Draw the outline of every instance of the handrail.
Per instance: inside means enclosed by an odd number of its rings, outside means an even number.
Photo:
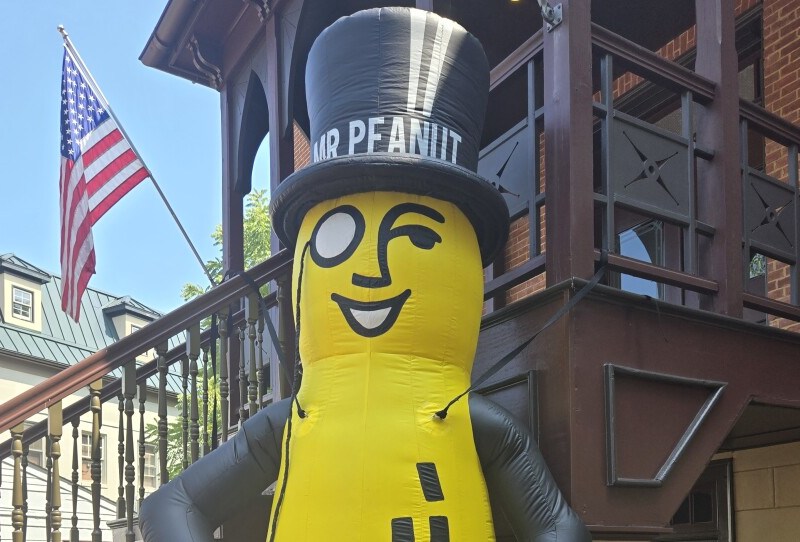
[[[104,376],[145,351],[184,331],[190,326],[227,305],[231,299],[243,297],[251,288],[244,278],[237,275],[219,285],[202,295],[190,301],[142,329],[99,351],[0,405],[0,432],[4,432],[28,419],[35,414]],[[258,285],[276,279],[291,267],[292,259],[291,251],[283,250],[247,271],[249,275]]]
[[[744,119],[757,125],[760,130],[760,133],[781,144],[786,145],[796,144],[800,143],[800,127],[767,110],[759,105],[744,99],[740,99],[740,116]]]
[[[494,89],[503,81],[523,66],[543,49],[543,31],[540,29],[524,42],[516,49],[505,58],[498,63],[490,72],[490,90]]]
[[[596,23],[592,23],[592,43],[616,57],[623,60],[637,68],[635,72],[639,75],[645,75],[666,87],[680,91],[690,90],[700,102],[710,103],[715,97],[715,83],[676,63],[668,60],[645,48],[612,32]]]
[[[63,417],[65,424],[78,417],[90,412],[90,397],[85,397],[64,408]],[[45,437],[47,433],[47,420],[45,419],[25,429],[22,443],[27,444]],[[136,380],[138,384],[157,374],[158,367],[156,358],[136,368]],[[101,403],[118,396],[121,390],[121,379],[117,378],[101,388],[100,397]],[[186,357],[186,343],[184,342],[166,352],[164,356],[167,367],[171,366]],[[10,455],[11,451],[12,439],[0,443],[0,461]],[[277,297],[275,292],[271,292],[265,298],[266,307],[270,308],[276,305]],[[204,346],[210,342],[210,330],[206,330],[201,333],[199,345]],[[231,323],[236,324],[244,320],[244,311],[241,310],[231,316]]]

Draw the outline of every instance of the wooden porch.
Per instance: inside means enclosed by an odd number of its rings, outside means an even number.
[[[121,510],[130,542],[142,487],[143,442],[133,442],[137,403],[158,403],[161,484],[166,482],[167,427],[166,376],[171,367],[183,377],[183,465],[188,465],[215,447],[214,438],[204,439],[210,407],[207,381],[215,358],[219,364],[220,444],[254,411],[289,394],[289,371],[281,370],[280,357],[291,367],[295,340],[289,288],[292,258],[273,238],[273,257],[246,272],[258,287],[270,285],[263,304],[243,272],[242,202],[251,185],[256,149],[266,136],[270,146],[270,183],[274,187],[304,163],[299,159],[308,131],[304,83],[305,55],[317,34],[338,17],[366,7],[395,3],[432,10],[457,21],[483,41],[491,67],[491,93],[478,171],[505,191],[512,217],[512,235],[506,250],[486,271],[485,309],[474,377],[535,332],[603,265],[604,282],[481,389],[530,426],[563,492],[599,540],[646,540],[673,535],[672,518],[712,459],[721,452],[800,441],[800,282],[797,271],[800,246],[799,127],[765,110],[758,93],[741,97],[741,80],[759,48],[760,1],[684,0],[648,6],[633,0],[561,0],[562,23],[546,30],[535,1],[507,2],[424,0],[398,2],[297,0],[170,0],[141,57],[145,64],[219,90],[223,130],[222,179],[225,283],[120,341],[0,406],[0,432],[11,437],[0,445],[0,458],[14,457],[14,478],[0,483],[13,489],[11,522],[14,542],[25,540],[27,509],[23,466],[28,444],[48,436],[48,466],[54,480],[70,471],[77,487],[77,464],[59,467],[60,446],[71,445],[69,423],[88,415],[99,428],[99,405],[122,397],[126,434],[119,441]],[[54,484],[46,509],[51,541],[67,530],[74,511],[60,509],[59,484]],[[219,533],[222,538],[238,540],[257,529],[238,519]],[[47,409],[52,421],[24,429],[23,422]],[[134,358],[154,348],[155,360],[137,367]],[[686,33],[688,46],[677,52],[665,47]],[[146,394],[145,381],[159,376],[159,394]],[[166,341],[185,332],[185,344],[167,351]],[[514,540],[499,517],[498,540]],[[85,397],[63,408],[61,403],[78,392]],[[92,541],[100,540],[98,506]],[[87,535],[71,531],[70,540],[85,540]],[[629,249],[625,239],[635,239],[639,251]],[[108,377],[122,368],[122,380]]]

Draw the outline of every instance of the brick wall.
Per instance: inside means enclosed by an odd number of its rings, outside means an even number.
[[[310,146],[309,141],[296,122],[295,122],[293,127],[294,133],[294,167],[295,171],[307,166],[310,162],[311,157],[310,152]]]
[[[760,542],[764,540],[771,542],[796,542],[800,536],[800,442],[740,451],[731,454],[733,458],[734,501],[736,536],[737,542]]]
[[[795,124],[800,124],[800,3],[795,0],[763,0],[763,20],[764,108]],[[769,261],[767,272],[767,289],[769,298],[787,302],[791,300],[790,277],[789,266],[776,261]],[[788,164],[786,148],[774,142],[767,142],[766,151],[767,173],[785,181],[788,177]],[[800,323],[778,318],[770,318],[770,324],[795,331],[800,331]]]

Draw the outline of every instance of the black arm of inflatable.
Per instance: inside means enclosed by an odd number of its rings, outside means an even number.
[[[492,502],[503,510],[519,542],[587,542],[592,539],[584,525],[562,496],[543,459],[536,443],[528,431],[515,422],[507,411],[493,402],[477,394],[470,394],[469,404],[476,447]]]
[[[145,542],[214,542],[213,531],[227,518],[233,516],[249,500],[258,496],[277,478],[281,459],[281,445],[284,427],[289,414],[291,403],[288,399],[270,405],[245,422],[233,439],[192,465],[180,475],[144,500],[140,516],[140,527]]]

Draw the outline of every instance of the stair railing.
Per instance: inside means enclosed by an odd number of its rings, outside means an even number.
[[[219,410],[219,440],[226,441],[229,429],[230,376],[238,381],[238,417],[240,422],[272,400],[270,348],[281,349],[272,339],[278,338],[268,310],[290,310],[288,294],[277,290],[289,282],[292,262],[289,251],[282,251],[248,271],[248,277],[260,287],[274,281],[278,286],[260,303],[249,279],[237,275],[107,348],[101,350],[0,405],[0,432],[10,431],[11,438],[0,444],[0,506],[11,509],[10,518],[0,516],[0,539],[24,542],[30,537],[55,542],[62,541],[62,517],[68,516],[69,540],[112,540],[103,523],[122,531],[127,542],[141,539],[136,524],[136,513],[147,492],[168,481],[170,468],[182,470],[217,446],[215,414]],[[116,440],[118,485],[112,486],[106,474],[111,471],[111,440]],[[149,351],[155,353],[154,359],[141,364],[136,360]],[[211,315],[216,316],[219,333],[213,333],[209,324]],[[70,458],[71,473],[66,473],[61,460]],[[229,353],[238,353],[238,359],[228,361]],[[76,397],[81,388],[88,391],[83,397]],[[215,358],[218,371],[215,375],[211,364]],[[33,422],[46,410],[46,419]],[[62,452],[62,439],[66,434],[66,447]],[[10,486],[2,487],[10,474]],[[265,327],[272,330],[264,340]],[[228,348],[235,341],[240,348]]]

